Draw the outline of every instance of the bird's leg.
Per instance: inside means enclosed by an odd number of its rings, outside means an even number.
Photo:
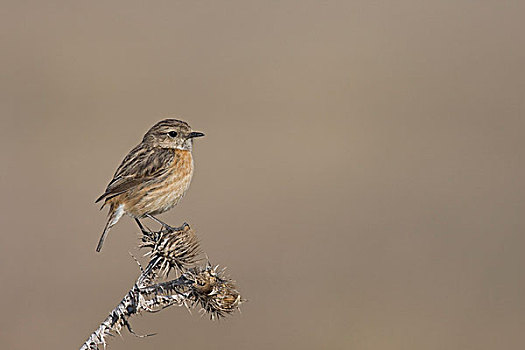
[[[159,219],[150,214],[146,214],[146,218],[147,217],[155,221],[161,225],[164,228],[169,231],[180,231],[188,224],[184,223],[182,226],[178,227],[173,227],[165,223]]]
[[[146,216],[160,224],[162,227],[163,228],[169,231],[174,231],[174,228],[173,228],[169,225],[165,223],[159,219],[153,216],[154,215],[147,214]]]
[[[157,222],[158,223],[164,228],[169,230],[172,229],[171,226],[165,223],[159,219],[150,214],[146,214],[146,218],[147,217]]]
[[[138,218],[135,218],[135,220],[141,231],[144,235],[149,235],[151,234],[151,230],[146,230]]]

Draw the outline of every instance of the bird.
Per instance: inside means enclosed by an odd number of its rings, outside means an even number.
[[[147,217],[154,220],[163,226],[169,228],[169,226],[154,216],[166,212],[178,204],[188,190],[193,175],[194,165],[192,154],[193,142],[195,138],[205,136],[202,132],[195,131],[184,121],[176,119],[163,119],[150,128],[143,137],[142,141],[125,156],[104,192],[94,203],[104,200],[101,210],[106,204],[109,208],[107,221],[95,251],[100,252],[110,229],[126,214],[134,218],[140,228],[144,232],[140,219]]]

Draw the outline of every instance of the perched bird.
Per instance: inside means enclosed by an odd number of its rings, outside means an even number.
[[[174,119],[165,119],[154,125],[144,136],[141,143],[129,152],[116,171],[105,191],[95,202],[104,201],[103,207],[109,205],[108,219],[95,251],[100,252],[105,239],[111,227],[115,225],[124,214],[128,214],[134,218],[139,226],[143,231],[139,218],[149,217],[165,226],[168,226],[153,216],[171,209],[180,201],[188,189],[193,175],[194,165],[192,154],[193,138],[204,136],[204,133],[193,131],[186,122]]]

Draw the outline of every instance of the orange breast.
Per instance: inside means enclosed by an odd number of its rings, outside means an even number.
[[[177,204],[182,198],[188,189],[193,175],[193,159],[190,151],[180,150],[174,150],[175,156],[168,173],[155,181],[127,194],[121,201],[124,205],[127,213],[135,217],[142,217],[147,214],[155,215],[167,211]]]

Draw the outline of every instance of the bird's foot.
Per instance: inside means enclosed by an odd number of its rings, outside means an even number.
[[[180,226],[178,227],[174,227],[167,224],[163,224],[163,228],[169,232],[173,232],[182,231],[184,230],[186,226],[190,226],[185,222]]]

